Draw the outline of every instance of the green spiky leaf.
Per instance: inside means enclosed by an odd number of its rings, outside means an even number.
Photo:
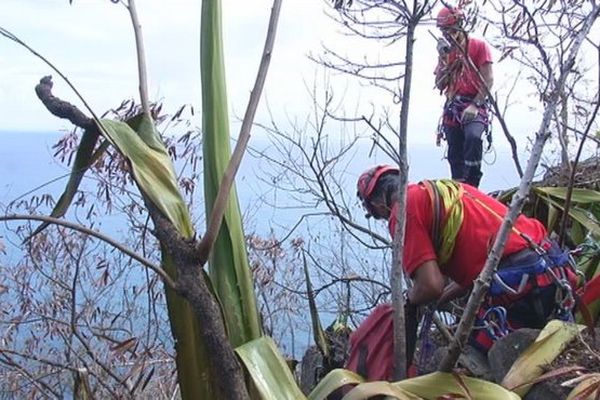
[[[249,342],[236,348],[236,352],[242,361],[262,399],[267,400],[299,400],[306,399],[298,387],[286,362],[280,354],[278,348],[270,337],[263,337]]]
[[[230,146],[229,123],[223,54],[221,20],[221,4],[218,0],[202,2],[201,68],[203,123],[203,134],[204,187],[206,215],[211,215],[222,178],[229,161],[231,152]],[[261,332],[252,279],[247,256],[245,239],[235,185],[230,192],[224,218],[209,259],[209,274],[224,311],[230,340],[235,347],[246,342],[260,337]]]

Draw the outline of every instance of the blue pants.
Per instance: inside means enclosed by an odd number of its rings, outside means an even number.
[[[482,141],[482,136],[485,129],[485,123],[476,120],[462,126],[452,127],[446,126],[444,129],[446,138],[448,145],[448,161],[450,165],[452,179],[461,181],[478,188],[482,175],[481,168],[483,148]]]

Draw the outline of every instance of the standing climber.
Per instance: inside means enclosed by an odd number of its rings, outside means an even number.
[[[482,176],[481,166],[483,150],[482,135],[488,129],[489,117],[486,103],[487,95],[493,84],[492,58],[490,46],[483,40],[469,36],[464,29],[464,14],[460,8],[444,7],[437,14],[436,23],[443,36],[437,41],[438,62],[435,72],[435,85],[446,97],[440,131],[448,143],[448,161],[450,165],[452,179],[478,187]]]

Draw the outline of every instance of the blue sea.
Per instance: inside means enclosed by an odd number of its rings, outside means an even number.
[[[237,191],[245,224],[245,233],[278,240],[303,237],[312,257],[311,272],[314,287],[329,284],[333,278],[327,275],[328,270],[351,275],[371,274],[386,282],[389,256],[378,251],[365,250],[328,214],[326,205],[314,199],[310,192],[315,189],[314,183],[305,187],[299,176],[310,176],[309,166],[305,164],[306,171],[284,172],[267,159],[274,158],[282,165],[290,165],[292,159],[275,150],[278,146],[267,138],[257,135],[250,140],[251,151],[245,156],[236,180]],[[5,214],[8,206],[18,200],[49,194],[56,200],[66,185],[70,168],[54,159],[52,147],[64,133],[60,132],[18,132],[0,131],[0,213]],[[348,155],[335,172],[341,177],[339,186],[329,188],[337,195],[343,192],[349,208],[358,222],[365,222],[355,197],[355,181],[362,170],[374,164],[389,162],[383,154],[370,154],[370,143],[364,142]],[[267,321],[286,353],[299,358],[310,343],[310,323],[306,312],[294,312],[284,328],[276,317]],[[443,158],[443,149],[432,144],[409,145],[410,181],[448,176],[448,164]],[[489,191],[514,187],[519,182],[508,151],[500,147],[494,153],[486,153],[482,189]],[[296,291],[304,291],[302,262],[288,245],[284,259],[276,260],[260,259],[267,265],[278,262],[276,277],[281,285],[288,284]],[[323,325],[328,325],[340,309],[339,299],[344,297],[350,286],[335,285],[317,299],[322,308]],[[6,245],[5,254],[0,254],[0,266],[15,263],[22,255],[19,245],[6,225],[0,225],[0,238]],[[118,239],[126,231],[119,213],[102,219],[95,228]],[[353,301],[359,297],[362,305],[378,297],[375,287],[370,293],[353,292]],[[288,298],[299,309],[307,310],[306,297],[297,296]],[[371,222],[371,227],[382,235],[386,235],[386,225]],[[82,188],[93,188],[96,183],[92,180],[84,180]],[[198,231],[202,231],[203,219],[198,217]],[[194,203],[201,209],[194,214],[202,214],[201,200]],[[198,185],[196,197],[200,197],[202,185]],[[68,215],[67,218],[76,219],[77,215]]]

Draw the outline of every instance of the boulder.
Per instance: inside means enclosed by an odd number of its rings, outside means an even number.
[[[491,378],[495,383],[500,383],[513,364],[519,356],[530,344],[534,342],[541,330],[524,328],[512,332],[496,341],[488,353],[488,359],[491,371]]]

